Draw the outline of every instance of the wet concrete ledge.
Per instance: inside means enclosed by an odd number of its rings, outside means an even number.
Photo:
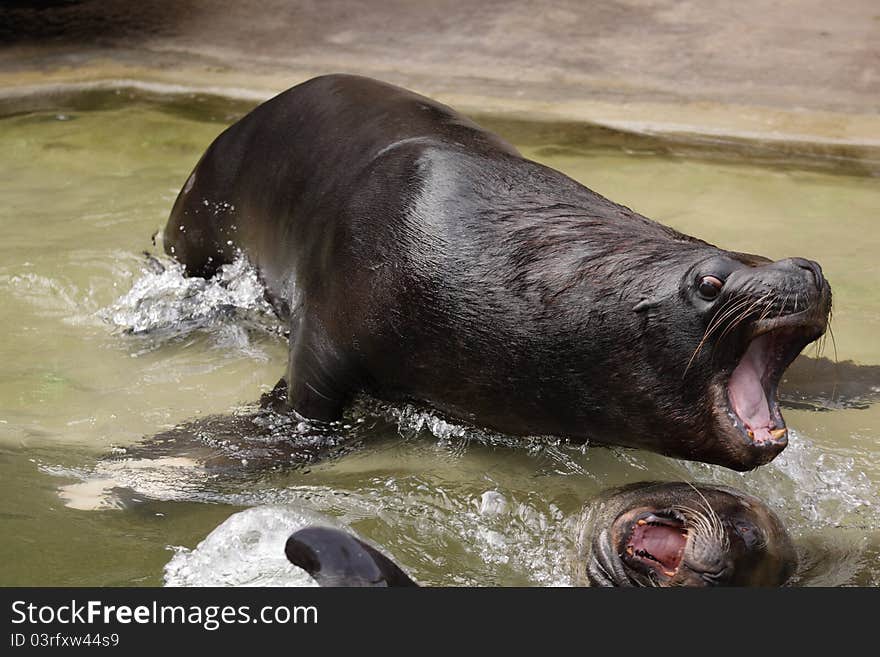
[[[195,0],[48,0],[4,3],[0,17],[0,112],[67,101],[78,93],[104,89],[135,90],[139,93],[229,98],[250,106],[316,74],[348,72],[373,76],[420,91],[480,119],[515,127],[523,139],[572,144],[599,136],[613,140],[639,134],[653,148],[709,153],[713,150],[776,162],[819,162],[823,169],[880,176],[880,7],[872,0],[847,0],[832,6],[817,0],[801,0],[796,6],[765,0],[683,2],[674,0],[619,0],[591,3],[562,0],[540,2],[487,0],[479,3],[328,0],[323,2]]]

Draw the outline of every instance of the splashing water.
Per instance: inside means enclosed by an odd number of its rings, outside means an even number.
[[[802,436],[793,436],[792,446],[774,464],[745,475],[714,466],[669,460],[631,450],[573,447],[557,441],[541,449],[524,446],[542,440],[507,437],[451,422],[411,405],[393,406],[363,398],[351,412],[364,415],[368,409],[395,420],[387,427],[360,417],[323,432],[303,421],[276,414],[257,413],[248,420],[269,433],[236,437],[221,425],[200,425],[197,439],[209,451],[185,463],[173,451],[151,461],[140,452],[123,460],[101,464],[93,471],[75,473],[84,481],[64,488],[62,495],[71,506],[98,508],[124,508],[132,494],[165,500],[185,500],[265,509],[223,524],[191,552],[179,549],[165,574],[168,585],[240,581],[225,564],[240,564],[242,582],[259,581],[258,560],[266,558],[266,582],[299,585],[276,574],[278,553],[270,559],[247,542],[241,536],[271,534],[287,514],[313,513],[372,540],[424,585],[511,585],[571,586],[571,562],[579,505],[534,491],[536,478],[564,478],[575,489],[584,488],[585,460],[598,456],[619,466],[637,465],[635,480],[643,479],[645,469],[662,479],[699,481],[730,485],[759,495],[780,513],[795,536],[806,534],[803,562],[808,574],[802,583],[844,584],[859,573],[866,547],[861,541],[816,542],[808,530],[851,520],[853,513],[876,515],[869,503],[871,491],[865,476],[853,471],[852,459],[820,449]],[[252,478],[236,478],[234,468],[212,473],[205,465],[214,449],[232,454],[243,471],[257,463],[257,475],[279,458],[276,453],[265,459],[266,442],[312,445],[323,440],[351,443],[377,432],[386,434],[386,440],[352,453],[346,461],[317,463],[310,475],[322,481],[308,486],[288,475],[282,487]],[[493,481],[494,476],[455,471],[472,459],[500,452],[528,457],[529,481]],[[592,474],[594,492],[621,483],[617,476]],[[393,449],[395,462],[391,471],[382,455]],[[447,467],[437,470],[437,455],[448,455]],[[820,552],[836,552],[832,565]],[[223,573],[215,576],[216,561],[224,566]],[[549,459],[549,468],[534,467]],[[480,488],[481,478],[492,487]],[[597,473],[609,470],[600,464]]]
[[[350,531],[359,525],[379,524],[370,532],[409,533],[413,538],[379,546],[424,585],[483,585],[514,580],[525,585],[570,586],[566,555],[570,548],[561,514],[554,508],[512,499],[507,510],[481,513],[476,498],[454,499],[439,488],[428,489],[426,480],[412,481],[393,479],[372,482],[372,487],[355,492],[335,490],[329,487],[298,487],[262,493],[263,504],[231,516],[192,551],[178,548],[165,570],[166,585],[230,585],[253,584],[264,577],[269,585],[303,586],[302,578],[291,579],[291,569],[279,564],[284,558],[283,545],[290,533],[308,525],[331,525]],[[442,579],[423,568],[426,549],[433,551],[440,550],[431,561],[432,570],[439,568],[449,573]],[[244,502],[241,495],[224,501]]]
[[[543,455],[555,463],[557,474],[590,475],[571,454],[583,454],[588,445],[574,445],[558,438],[546,436],[511,436],[444,419],[431,410],[411,404],[398,405],[388,404],[365,396],[356,401],[355,412],[378,415],[397,424],[397,433],[407,440],[426,433],[438,440],[438,446],[447,447],[454,452],[464,453],[471,442],[510,449],[523,449],[533,456]]]
[[[230,264],[222,265],[211,279],[185,276],[183,265],[171,260],[152,260],[154,269],[145,270],[129,291],[103,312],[106,320],[127,332],[136,334],[161,332],[166,334],[181,335],[195,330],[221,326],[227,333],[239,327],[234,322],[248,321],[267,330],[281,331],[280,325],[264,295],[264,288],[255,269],[241,254]]]
[[[693,480],[729,485],[751,491],[769,503],[795,526],[804,525],[814,528],[818,526],[834,527],[853,518],[854,514],[869,515],[876,521],[880,519],[870,481],[865,473],[858,470],[853,457],[820,446],[792,429],[792,438],[788,447],[768,465],[746,474],[740,474],[704,464],[683,463],[684,468],[689,471]]]
[[[308,587],[318,585],[306,572],[288,562],[284,553],[285,542],[292,532],[310,525],[335,526],[331,519],[312,512],[285,507],[266,506],[250,509],[233,515],[214,530],[192,550],[180,546],[173,548],[175,553],[164,569],[165,586],[285,586]]]

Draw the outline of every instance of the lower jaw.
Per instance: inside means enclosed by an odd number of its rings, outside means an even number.
[[[625,566],[628,573],[628,578],[634,583],[639,586],[666,587],[674,585],[678,574],[678,568],[670,570],[662,570],[655,569],[650,566],[639,567],[631,564],[626,564]]]
[[[742,455],[731,459],[720,464],[730,469],[742,472],[749,471],[766,464],[770,462],[784,450],[787,445],[787,441],[784,440],[776,442],[744,445],[742,451]]]
[[[711,410],[707,409],[711,428],[703,431],[696,429],[693,443],[696,447],[687,458],[696,461],[715,464],[737,471],[748,471],[772,461],[788,444],[788,430],[777,403],[769,401],[770,411],[770,424],[766,427],[770,440],[760,440],[761,435],[746,425],[735,412],[729,399],[727,385],[730,372],[719,372],[714,381],[710,383],[707,396],[711,404]],[[768,394],[775,393],[771,385]],[[749,435],[750,429],[753,435]]]
[[[768,411],[768,418],[759,425],[752,426],[735,412],[733,402],[728,391],[726,402],[727,402],[726,414],[734,429],[748,445],[759,447],[768,446],[779,443],[784,446],[787,439],[788,429],[782,416],[777,402],[770,400],[775,400],[776,394],[776,387],[772,385],[769,390],[764,390],[767,401]]]
[[[787,440],[788,429],[784,422],[779,419],[772,419],[770,423],[764,426],[758,427],[752,427],[734,415],[730,410],[728,414],[734,426],[734,430],[738,432],[743,441],[749,446],[760,447],[769,446],[775,444],[784,444]]]
[[[781,439],[770,442],[756,442],[738,428],[730,425],[728,419],[724,418],[727,426],[718,431],[715,446],[710,450],[696,450],[684,458],[694,461],[718,465],[740,472],[752,470],[771,461],[784,450],[788,442],[786,433]]]

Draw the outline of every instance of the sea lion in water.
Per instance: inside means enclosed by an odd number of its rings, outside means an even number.
[[[777,384],[788,363],[825,330],[832,296],[818,264],[798,257],[779,261],[726,251],[652,221],[601,196],[559,172],[522,157],[514,147],[444,105],[400,88],[358,76],[334,75],[311,79],[265,102],[222,133],[205,152],[177,198],[164,232],[164,248],[193,275],[208,276],[243,252],[258,269],[274,306],[290,328],[289,364],[273,399],[309,419],[336,421],[354,394],[363,391],[383,399],[423,401],[444,413],[508,434],[561,436],[577,441],[624,445],[745,470],[768,462],[787,445],[786,428],[776,400]]]
[[[390,559],[368,544],[341,530],[328,527],[311,526],[294,532],[288,539],[285,546],[285,554],[291,563],[305,570],[323,587],[345,586],[350,587],[395,587],[418,586],[405,572]]]
[[[781,586],[789,580],[797,565],[797,555],[788,533],[776,515],[759,499],[729,487],[669,483],[643,482],[608,491],[586,505],[579,520],[573,569],[576,583],[597,586]]]
[[[587,504],[578,520],[574,554],[572,560],[575,585],[616,587],[673,586],[782,586],[790,579],[797,565],[797,554],[787,531],[773,512],[761,500],[728,487],[674,483],[643,482],[606,491]],[[286,542],[285,552],[290,562],[308,572],[322,586],[418,586],[409,575],[383,553],[346,532],[336,528],[312,526],[294,532]]]

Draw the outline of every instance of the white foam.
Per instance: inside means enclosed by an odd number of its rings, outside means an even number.
[[[319,525],[340,526],[335,521],[306,509],[284,506],[261,506],[234,514],[216,528],[192,550],[182,547],[174,547],[175,554],[164,569],[164,584],[171,587],[196,586],[255,586],[310,587],[318,585],[305,571],[291,564],[284,554],[285,543],[290,534],[306,526]]]
[[[691,475],[689,480],[723,484],[742,489],[760,498],[781,514],[789,530],[794,531],[801,527],[813,528],[832,527],[850,522],[857,513],[862,523],[869,519],[876,524],[880,523],[880,513],[869,477],[858,468],[852,456],[842,453],[829,446],[819,446],[795,430],[789,429],[789,446],[770,463],[749,473],[736,473],[717,466],[694,463],[681,463]]]
[[[238,257],[233,263],[221,266],[212,278],[186,277],[182,264],[166,259],[160,262],[161,271],[145,269],[128,292],[103,311],[104,318],[116,326],[135,334],[162,331],[175,335],[185,334],[197,329],[213,327],[219,324],[233,325],[233,320],[250,319],[277,330],[279,326],[272,309],[265,299],[264,290],[256,271],[244,257]]]

